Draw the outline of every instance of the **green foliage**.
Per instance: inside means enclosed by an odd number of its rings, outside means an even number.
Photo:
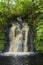
[[[34,13],[35,11],[34,15],[35,27],[34,25],[35,29],[34,32],[35,30],[35,36],[34,41],[35,49],[38,51],[42,51],[43,53],[43,0],[35,0],[34,3]]]
[[[33,27],[34,33],[34,37],[35,35],[34,40],[34,45],[36,50],[39,51],[43,51],[43,0],[32,0],[34,1],[30,0],[1,0],[0,3],[0,50],[3,50],[4,46],[5,42],[6,44],[5,39],[5,35],[4,31],[6,27],[7,29],[7,27],[11,21],[13,21],[15,18],[20,17],[27,21],[28,21],[29,25],[31,25],[32,29]]]
[[[27,16],[25,15],[29,15],[27,14],[31,13],[32,1],[33,0],[1,0],[0,3],[0,50],[4,50],[1,48],[5,48],[3,47],[6,42],[5,41],[5,32],[4,31],[6,27],[7,29],[7,27],[11,21],[12,20],[14,20],[16,16],[16,19],[18,17],[22,17],[20,18],[25,17]],[[2,33],[1,34],[1,32],[2,32]],[[2,36],[1,37],[1,35],[2,35]],[[3,35],[4,35],[4,36],[3,37]]]
[[[4,49],[5,39],[5,35],[3,31],[3,30],[0,29],[0,51]]]
[[[34,41],[35,43],[35,47],[37,51],[43,51],[43,21],[42,21],[38,23],[38,27],[36,28],[36,32],[35,41]]]
[[[32,0],[16,0],[16,4],[14,6],[15,12],[14,10],[15,14],[22,15],[22,16],[25,15],[25,17],[27,13],[28,15],[31,11],[32,5]]]

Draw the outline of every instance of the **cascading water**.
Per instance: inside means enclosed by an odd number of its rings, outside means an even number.
[[[32,52],[33,51],[33,31],[32,28],[30,26],[28,26],[28,23],[25,22],[24,24],[23,22],[18,22],[18,21],[17,22],[15,21],[15,22],[12,22],[12,26],[8,30],[9,32],[8,34],[9,35],[7,39],[9,39],[10,48],[8,49],[9,51],[0,55],[4,55],[4,57],[3,58],[1,58],[0,63],[1,65],[31,65],[32,64],[33,65],[33,63],[32,63],[33,61],[31,61],[31,58],[32,58],[32,60],[33,60],[33,53]],[[31,53],[28,53],[28,51],[31,51]],[[17,53],[13,53],[13,52],[17,52]],[[8,47],[6,47],[7,49]],[[20,52],[19,54],[18,52]],[[24,52],[26,52],[25,54]],[[12,52],[10,53],[10,52]],[[4,59],[6,59],[4,60]],[[1,60],[3,60],[1,61]],[[9,30],[10,29],[10,30]],[[22,52],[23,52],[23,53]],[[6,57],[7,56],[7,57]],[[31,62],[30,61],[31,61]]]
[[[18,23],[12,23],[12,27],[10,29],[9,33],[10,43],[10,47],[9,52],[28,52],[27,42],[28,40],[28,35],[29,27],[27,23],[20,23],[22,24]]]

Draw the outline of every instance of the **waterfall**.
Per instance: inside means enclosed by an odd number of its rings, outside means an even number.
[[[10,47],[9,52],[28,52],[27,42],[28,40],[28,35],[29,27],[27,23],[20,23],[22,24],[18,23],[12,23],[12,27],[10,29],[9,33],[10,43]]]

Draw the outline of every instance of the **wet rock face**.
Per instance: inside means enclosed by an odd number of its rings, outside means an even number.
[[[9,52],[28,52],[27,41],[28,41],[28,37],[29,27],[27,23],[13,23],[11,29],[10,27],[9,35],[10,43],[10,47]]]
[[[33,49],[34,46],[33,45],[34,38],[33,40],[33,31],[31,27],[32,26],[28,26],[28,23],[24,22],[20,22],[17,21],[13,22],[12,22],[10,27],[7,28],[6,33],[6,44],[4,48],[5,48],[3,52],[33,52],[34,47]]]

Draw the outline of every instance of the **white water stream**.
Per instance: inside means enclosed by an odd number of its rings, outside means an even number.
[[[12,23],[12,27],[10,29],[9,33],[10,43],[10,47],[9,51],[12,52],[28,52],[27,41],[28,43],[28,37],[29,27],[27,23],[20,23],[22,24],[18,23]]]

